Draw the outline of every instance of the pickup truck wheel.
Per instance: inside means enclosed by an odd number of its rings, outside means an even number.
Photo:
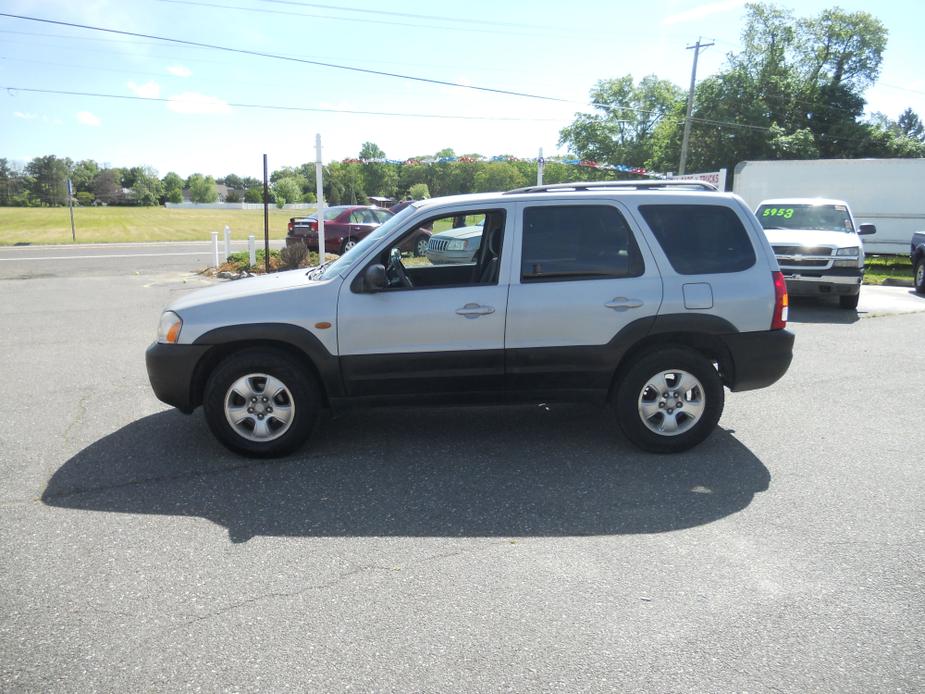
[[[276,457],[292,452],[304,443],[313,427],[320,409],[320,391],[314,378],[284,353],[267,349],[249,349],[232,355],[220,363],[208,378],[204,394],[203,405],[207,422],[214,435],[230,450],[251,457]]]
[[[659,453],[670,453],[684,451],[702,442],[716,427],[724,407],[724,389],[719,375],[711,362],[697,352],[680,348],[665,348],[642,356],[631,363],[618,388],[616,396],[616,407],[620,426],[627,438],[644,450]]]
[[[839,303],[841,308],[846,309],[856,309],[858,305],[859,301],[859,293],[852,295],[841,295],[839,298]]]
[[[915,265],[914,274],[914,285],[916,293],[925,294],[925,256],[918,259]]]
[[[429,237],[423,234],[417,238],[414,245],[414,256],[419,257],[424,257],[429,241]]]

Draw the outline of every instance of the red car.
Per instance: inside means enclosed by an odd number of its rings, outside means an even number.
[[[325,251],[335,253],[343,254],[380,225],[392,217],[393,213],[386,209],[370,206],[332,206],[324,209]],[[303,241],[309,250],[318,251],[318,224],[316,215],[305,218],[291,218],[288,225],[287,244],[297,241]],[[431,233],[425,229],[421,229],[419,234],[412,236],[400,249],[418,256],[424,255]]]

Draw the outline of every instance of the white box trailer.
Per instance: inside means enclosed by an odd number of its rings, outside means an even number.
[[[877,234],[863,238],[865,253],[908,254],[913,232],[925,230],[925,158],[913,159],[853,159],[745,161],[736,165],[732,191],[741,196],[753,210],[764,199],[790,197],[819,197],[845,200],[853,211],[856,223],[871,223],[877,226]]]

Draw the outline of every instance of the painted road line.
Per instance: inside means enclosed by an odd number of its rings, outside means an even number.
[[[197,256],[208,255],[210,251],[205,250],[201,252],[183,252],[161,253],[144,253],[122,254],[94,255],[52,256],[19,257],[13,258],[0,258],[0,261],[15,262],[39,260],[78,260],[101,259],[130,258],[158,257],[173,256]]]

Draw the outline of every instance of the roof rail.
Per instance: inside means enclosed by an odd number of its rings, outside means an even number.
[[[560,183],[545,185],[524,187],[506,191],[502,194],[512,194],[535,193],[565,191],[571,190],[576,191],[602,189],[660,190],[673,189],[712,191],[716,192],[717,188],[708,182],[700,180],[668,180],[625,181],[605,181]]]

